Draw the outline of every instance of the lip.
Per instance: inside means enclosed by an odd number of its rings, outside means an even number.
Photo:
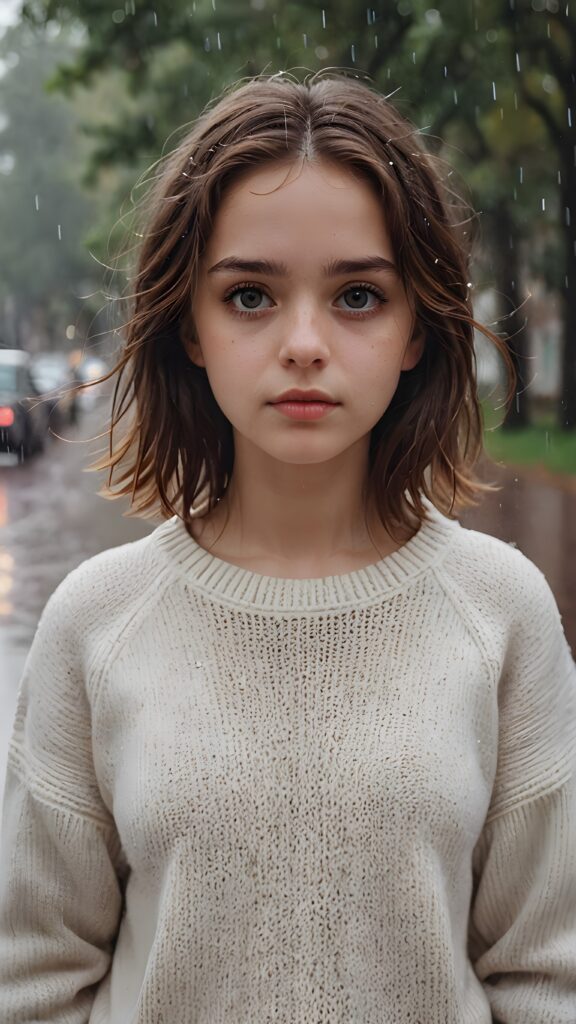
[[[286,401],[271,403],[272,407],[285,416],[294,419],[305,421],[317,420],[332,412],[336,408],[339,403],[332,403],[316,401]]]
[[[319,402],[332,405],[336,405],[340,403],[334,401],[330,395],[320,390],[314,389],[307,391],[296,389],[290,389],[280,395],[269,404],[274,404],[291,401],[296,402]]]

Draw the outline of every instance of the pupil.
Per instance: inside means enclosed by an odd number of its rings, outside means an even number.
[[[351,305],[357,308],[361,308],[365,306],[367,297],[366,291],[363,289],[354,289],[350,291],[351,301],[349,301],[349,305]]]
[[[259,294],[256,290],[250,289],[252,290],[244,290],[242,293],[242,303],[250,308],[254,308],[258,306],[259,298]]]

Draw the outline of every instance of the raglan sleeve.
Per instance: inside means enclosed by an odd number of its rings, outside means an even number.
[[[563,629],[557,605],[545,578],[532,563],[527,563],[499,684],[498,699],[499,736],[496,774],[488,815],[474,852],[472,901],[469,922],[469,955],[489,1001],[494,1021],[500,1024],[576,1024],[576,669]]]
[[[8,757],[0,842],[0,1020],[5,1024],[43,1024],[48,1021],[63,1024],[87,1024],[98,985],[109,969],[122,911],[125,866],[115,824],[101,797],[93,764],[90,705],[85,685],[85,670],[77,590],[69,576],[52,595],[43,613],[24,667]]]

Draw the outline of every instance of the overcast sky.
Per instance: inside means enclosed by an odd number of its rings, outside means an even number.
[[[22,0],[0,0],[0,31],[2,31],[7,25],[15,23],[18,19],[19,14],[22,4]]]

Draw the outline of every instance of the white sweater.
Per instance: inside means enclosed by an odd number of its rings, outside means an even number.
[[[552,593],[539,570],[513,547],[450,521],[433,510],[417,535],[396,553],[367,568],[318,580],[270,578],[224,562],[195,544],[176,517],[145,538],[88,559],[62,582],[47,604],[23,673],[5,796],[0,901],[0,1021],[4,1024],[486,1024],[576,1024],[576,673]]]

